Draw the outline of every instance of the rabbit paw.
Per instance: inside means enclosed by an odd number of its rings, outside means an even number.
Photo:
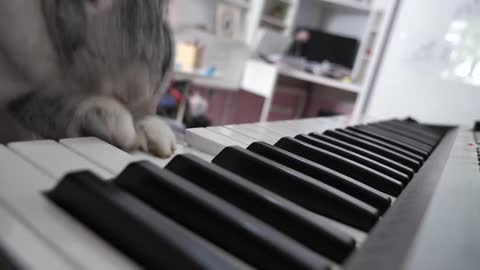
[[[132,115],[122,104],[111,98],[105,97],[92,97],[81,102],[76,111],[73,120],[68,128],[68,137],[91,136],[97,137],[107,142],[117,146],[125,150],[130,150],[135,146],[136,132]]]
[[[148,152],[154,155],[159,157],[164,158],[171,156],[175,152],[176,146],[176,138],[174,134],[170,128],[166,123],[156,116],[148,116],[137,122],[137,144],[139,148],[143,151]]]

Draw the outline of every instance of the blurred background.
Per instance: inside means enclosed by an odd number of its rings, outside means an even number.
[[[474,102],[480,80],[480,66],[475,69],[480,58],[478,13],[480,6],[477,0],[442,1],[386,0],[171,0],[169,14],[176,40],[175,75],[168,93],[159,102],[158,113],[171,119],[181,127],[197,127],[348,114],[358,117],[366,113],[379,117],[413,116],[428,122],[469,122],[480,117],[480,111]]]

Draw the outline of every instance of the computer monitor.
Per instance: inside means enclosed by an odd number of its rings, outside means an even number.
[[[299,27],[296,32],[305,31],[308,33],[308,38],[303,42],[294,41],[289,51],[290,55],[298,56],[306,58],[309,61],[321,62],[325,60],[349,68],[353,68],[359,45],[358,40],[348,37],[333,34],[306,27]]]

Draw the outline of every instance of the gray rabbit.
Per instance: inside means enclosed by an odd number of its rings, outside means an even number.
[[[0,105],[3,122],[0,133],[10,134],[10,139],[21,139],[20,133],[25,128],[44,138],[57,139],[68,137],[95,136],[126,150],[140,149],[162,157],[171,155],[175,149],[175,136],[166,124],[155,115],[157,101],[164,92],[172,73],[173,52],[172,35],[166,20],[168,5],[167,0],[1,0],[0,5]]]

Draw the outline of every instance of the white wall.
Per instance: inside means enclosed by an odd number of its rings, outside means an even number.
[[[361,40],[365,31],[368,18],[365,12],[352,11],[345,8],[339,7],[335,8],[330,5],[327,5],[317,0],[300,0],[299,10],[296,17],[295,25],[300,26],[307,26],[323,30],[329,32],[354,38]]]
[[[322,15],[323,8],[322,10],[322,5],[319,4],[317,0],[300,0],[299,8],[297,14],[295,22],[295,26],[302,26],[318,28],[321,25],[323,13]]]
[[[213,32],[215,29],[216,5],[219,1],[211,0],[172,0],[171,4],[170,17],[174,25],[188,26],[195,25],[205,25],[209,31]]]
[[[475,0],[403,0],[386,52],[385,57],[378,73],[367,114],[377,117],[400,117],[410,115],[424,121],[439,123],[450,123],[471,125],[473,121],[480,118],[480,87],[467,83],[460,77],[452,75],[459,66],[458,51],[447,35],[453,24],[457,28],[461,26],[458,21],[466,23],[476,35],[471,35],[467,38],[477,43],[469,50],[476,50],[480,54],[480,35],[478,34],[480,14],[471,14],[480,11],[480,2]]]
[[[359,14],[358,12],[340,11],[335,11],[334,9],[330,9],[325,12],[326,16],[324,20],[324,29],[328,32],[334,33],[354,38],[360,41],[363,37],[366,27],[368,20],[368,16],[365,14]]]

